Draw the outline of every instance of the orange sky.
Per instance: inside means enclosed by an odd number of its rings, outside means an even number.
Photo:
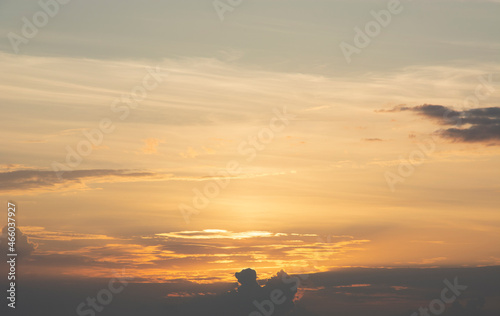
[[[184,278],[201,283],[229,279],[234,271],[244,267],[258,268],[263,277],[284,268],[309,272],[345,267],[369,267],[478,266],[499,264],[500,216],[497,211],[500,189],[498,179],[499,148],[494,141],[471,142],[448,139],[433,133],[443,128],[443,123],[409,108],[435,103],[462,111],[465,98],[484,88],[484,72],[498,72],[498,65],[406,67],[397,73],[380,71],[361,77],[341,77],[267,71],[211,59],[162,60],[154,64],[135,61],[107,61],[54,57],[15,56],[0,53],[0,64],[11,76],[0,84],[1,100],[12,105],[4,110],[3,136],[2,199],[15,201],[19,208],[19,226],[38,246],[31,254],[32,272],[92,276],[109,275],[113,269],[125,268],[149,281]],[[114,128],[73,166],[68,166],[67,153],[78,148],[107,118]],[[114,109],[115,100],[131,94],[153,70],[158,73],[157,84],[139,104],[118,103],[121,107]],[[493,107],[500,100],[496,89],[475,108]],[[419,159],[409,172],[398,169],[411,158]],[[53,163],[64,164],[68,169],[58,179]],[[188,207],[188,219],[180,212]],[[125,106],[129,114],[122,119]]]

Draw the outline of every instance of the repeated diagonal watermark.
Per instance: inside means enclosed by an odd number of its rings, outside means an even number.
[[[121,293],[128,285],[134,278],[130,276],[125,275],[125,269],[122,269],[121,273],[114,271],[113,278],[109,280],[107,286],[99,290],[96,295],[91,297],[87,297],[85,301],[79,304],[76,308],[76,314],[79,316],[94,316],[99,313],[105,310],[106,306],[110,305],[117,294]]]
[[[421,165],[435,152],[438,136],[434,134],[432,134],[424,139],[421,143],[416,146],[419,148],[412,151],[407,155],[407,158],[400,156],[396,172],[391,171],[387,171],[384,173],[384,177],[391,192],[396,192],[396,185],[400,183],[404,183],[406,179],[413,175],[417,167]],[[462,111],[475,107],[479,106],[480,102],[486,100],[496,91],[493,80],[493,74],[488,74],[477,77],[479,82],[473,92],[463,99],[461,106]],[[443,113],[442,120],[449,122],[453,122],[454,126],[458,127],[462,125],[462,121],[465,117],[454,115],[453,111],[448,110]],[[463,115],[467,115],[466,110]]]
[[[284,304],[288,298],[281,289],[275,289],[270,292],[269,298],[261,301],[255,300],[252,302],[256,309],[247,316],[272,316],[277,306]],[[290,285],[290,291],[296,292],[309,277],[311,273],[304,273],[298,274],[294,273],[294,276],[291,276],[286,273],[283,273],[281,279],[284,284]],[[311,261],[309,259],[309,266],[318,266],[320,262],[315,258],[322,255],[318,251],[314,251]],[[325,239],[320,236],[317,237],[317,243],[332,243],[332,237],[336,237],[333,235],[327,235]],[[301,270],[306,270],[306,267],[300,267]]]
[[[18,55],[21,45],[26,45],[39,34],[40,30],[49,24],[50,20],[58,15],[62,5],[66,5],[72,0],[40,0],[38,3],[40,9],[33,14],[30,18],[23,16],[21,20],[22,22],[22,26],[19,33],[9,32],[7,36],[14,52]]]
[[[458,277],[455,277],[452,284],[447,278],[443,282],[446,286],[441,290],[440,297],[430,301],[427,307],[420,306],[417,313],[416,311],[409,316],[422,316],[441,315],[446,309],[446,305],[452,303],[466,290],[468,286],[459,284]]]
[[[356,26],[354,29],[354,34],[352,42],[340,41],[339,47],[348,65],[352,62],[352,55],[354,54],[358,55],[371,44],[373,40],[381,34],[382,30],[388,27],[393,20],[393,17],[403,13],[404,7],[399,0],[391,0],[387,2],[386,8],[378,11],[372,10],[370,12],[372,19],[365,24],[363,28]]]
[[[212,3],[214,10],[222,23],[225,19],[225,15],[229,13],[234,11],[237,8],[243,3],[243,0],[214,0]]]
[[[105,117],[98,122],[96,128],[88,129],[83,131],[83,139],[78,142],[75,146],[65,146],[66,157],[64,162],[52,161],[51,168],[60,180],[65,172],[74,170],[83,162],[84,157],[88,157],[96,147],[101,146],[105,139],[105,136],[110,134],[116,130],[116,118],[110,117]],[[125,121],[130,115],[132,110],[137,109],[144,100],[148,97],[148,93],[156,89],[163,81],[163,77],[169,74],[162,74],[159,65],[154,68],[149,67],[145,68],[147,72],[143,77],[140,83],[133,87],[127,94],[123,94],[112,101],[110,105],[110,111],[114,113],[114,117],[118,116],[118,121]]]
[[[232,178],[238,177],[242,172],[242,161],[233,159],[226,163],[224,169],[216,172],[212,174],[213,180],[209,181],[201,188],[197,187],[193,188],[193,194],[191,204],[180,203],[178,207],[185,222],[189,225],[192,215],[198,215],[202,210],[207,208],[211,200],[217,198],[222,190],[226,189]],[[267,126],[262,128],[255,134],[248,136],[247,139],[240,142],[237,148],[239,154],[246,162],[250,163],[257,157],[258,153],[265,149],[275,138],[277,134],[282,133],[290,123],[297,115],[288,113],[285,105],[282,109],[277,108],[273,109],[273,114]]]

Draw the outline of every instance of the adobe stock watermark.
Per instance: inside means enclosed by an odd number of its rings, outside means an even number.
[[[112,118],[106,117],[99,121],[96,128],[84,130],[83,135],[84,139],[80,140],[74,147],[66,146],[66,158],[64,162],[53,161],[50,166],[60,180],[65,172],[74,170],[83,162],[83,158],[88,156],[92,153],[94,149],[102,144],[106,135],[112,133],[116,127],[115,123]],[[147,97],[148,93],[156,89],[163,80],[160,67],[156,66],[155,68],[146,67],[147,73],[142,79],[141,83],[133,87],[128,94],[123,94],[112,101],[110,108],[111,112],[118,114],[118,119],[122,121],[126,120],[129,116],[132,110],[137,108]]]
[[[221,22],[225,21],[225,14],[229,12],[232,12],[243,3],[243,0],[214,0],[212,3],[215,10]]]
[[[287,301],[287,298],[284,292],[280,289],[273,289],[270,294],[269,300],[264,300],[260,302],[256,300],[253,301],[253,305],[255,306],[257,310],[250,312],[247,316],[270,316],[274,313],[276,306],[281,305]],[[290,289],[292,290],[297,288],[300,284],[300,279],[297,277],[288,277],[283,274],[282,282],[286,284],[291,284],[296,283]]]
[[[7,36],[13,50],[16,54],[19,53],[21,44],[25,45],[39,33],[40,29],[44,28],[49,22],[51,18],[54,18],[60,11],[61,5],[66,5],[72,0],[42,0],[38,1],[39,8],[41,9],[34,13],[31,19],[24,17],[22,17],[23,26],[22,24],[20,35],[10,31]]]
[[[201,188],[194,188],[193,191],[192,203],[189,205],[182,203],[178,206],[181,214],[188,225],[192,215],[198,215],[200,211],[208,207],[211,200],[217,198],[223,189],[227,188],[232,178],[236,177],[241,174],[242,170],[240,161],[236,160],[231,160],[226,163],[225,168],[212,174],[213,180],[209,181]],[[274,115],[270,120],[268,126],[260,129],[256,134],[248,136],[247,140],[240,142],[237,148],[239,154],[244,157],[246,162],[252,162],[260,151],[264,150],[275,138],[277,134],[282,132],[290,124],[290,120],[297,115],[287,113],[286,105],[282,110],[275,108],[273,111]]]
[[[424,142],[417,145],[419,148],[412,151],[406,159],[400,155],[400,162],[398,165],[397,172],[387,171],[385,172],[384,177],[391,191],[395,192],[397,184],[405,182],[405,179],[413,175],[417,166],[422,165],[431,154],[435,152],[438,136],[434,135],[430,135],[428,138],[424,139]],[[493,79],[493,74],[489,74],[478,77],[479,84],[475,88],[473,93],[467,96],[463,101],[461,105],[461,111],[466,110],[479,105],[481,101],[488,99],[495,91]],[[467,112],[464,113],[464,117],[456,116],[449,117],[452,111],[450,110],[443,113],[443,120],[446,121],[453,122],[455,127],[458,127],[462,125],[462,120],[466,118]]]
[[[352,44],[342,41],[339,46],[348,65],[352,62],[352,55],[361,53],[363,49],[369,46],[374,38],[378,36],[384,28],[388,27],[392,21],[393,17],[400,14],[404,8],[402,5],[400,0],[390,0],[387,4],[386,9],[383,9],[377,12],[373,10],[370,13],[374,20],[369,21],[365,24],[363,29],[357,26],[354,29],[355,34],[354,35]]]
[[[458,277],[455,277],[453,283],[446,279],[443,281],[445,285],[440,294],[440,298],[435,299],[431,301],[427,307],[419,307],[418,312],[414,312],[409,316],[424,316],[439,315],[443,313],[446,308],[446,304],[450,304],[454,302],[462,293],[462,292],[466,290],[468,286],[458,284]]]
[[[115,270],[114,277],[108,283],[106,287],[98,291],[95,297],[87,297],[85,302],[80,303],[76,308],[76,314],[80,316],[94,316],[98,313],[101,312],[113,301],[114,295],[121,293],[129,283],[131,281],[133,281],[134,277],[129,277],[124,274],[125,269],[124,268],[119,276]]]

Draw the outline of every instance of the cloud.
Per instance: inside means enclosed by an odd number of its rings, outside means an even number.
[[[294,305],[290,316],[346,315],[353,316],[369,315],[384,316],[412,315],[420,306],[427,308],[432,300],[440,298],[445,278],[453,282],[454,277],[458,277],[459,284],[468,285],[467,289],[451,306],[447,305],[443,316],[459,316],[498,315],[500,291],[498,285],[499,266],[474,268],[469,267],[413,269],[400,268],[394,269],[344,269],[308,275],[301,283],[293,301]],[[205,284],[199,284],[179,280],[166,283],[130,282],[124,291],[114,296],[112,304],[104,311],[103,315],[112,316],[134,316],[139,315],[158,316],[162,315],[177,316],[205,315],[210,316],[239,315],[225,312],[239,296],[237,286],[235,272],[247,267],[242,266],[229,272],[230,282]],[[19,315],[35,315],[40,311],[53,311],[52,315],[68,315],[75,314],[75,307],[91,294],[108,287],[109,278],[100,279],[84,278],[71,278],[61,274],[48,278],[40,274],[30,278],[25,278],[22,284],[24,302],[37,302],[37,304],[19,304]],[[261,268],[255,268],[260,284],[276,288],[270,279],[277,276],[278,268],[268,277],[262,278]],[[291,281],[295,276],[289,273],[287,281]],[[292,287],[296,282],[291,282],[285,286]],[[19,271],[19,273],[26,273],[26,267]],[[257,301],[269,300],[268,296]],[[299,294],[303,294],[302,298],[297,301]],[[126,274],[130,276],[130,271],[126,268]],[[277,311],[273,316],[279,315]]]
[[[14,248],[18,258],[22,258],[30,256],[37,247],[38,245],[30,241],[27,235],[22,232],[19,228],[15,228],[15,241]],[[8,227],[7,225],[2,228],[2,233],[0,236],[0,253],[5,254],[10,253],[9,249],[10,247],[8,237],[9,237],[8,232]]]
[[[191,147],[187,147],[189,148],[184,152],[179,153],[179,155],[185,158],[195,158],[201,154]]]
[[[2,172],[20,170],[31,169],[35,169],[35,168],[27,166],[20,164],[0,164],[0,171]]]
[[[47,192],[57,192],[75,190],[88,190],[93,189],[87,185],[94,183],[111,183],[128,182],[151,181],[208,181],[220,179],[249,179],[261,177],[281,175],[288,174],[284,172],[244,174],[231,176],[178,176],[168,173],[152,171],[145,171],[125,169],[97,169],[65,171],[61,178],[58,177],[56,172],[48,170],[26,169],[16,169],[14,165],[14,169],[4,168],[5,172],[0,169],[0,193],[17,194],[21,194]]]
[[[274,234],[269,232],[261,231],[253,231],[237,233],[231,232],[226,230],[212,229],[207,229],[202,231],[185,231],[168,233],[164,233],[156,234],[156,236],[166,237],[170,238],[193,239],[240,239],[261,237],[280,236],[280,234]]]
[[[158,148],[159,144],[165,142],[161,140],[156,138],[149,138],[144,140],[145,145],[142,147],[141,152],[145,154],[155,154],[158,152]]]
[[[500,141],[500,124],[494,124],[496,125],[481,126],[477,125],[466,129],[451,128],[439,132],[444,137],[457,141],[469,142]]]
[[[412,107],[403,106],[399,106],[389,110],[380,110],[377,112],[393,112],[410,111],[434,121],[439,125],[448,126],[455,126],[436,131],[436,133],[442,137],[458,142],[472,143],[473,142],[481,142],[500,143],[500,107],[492,107],[463,110],[456,110],[450,107],[439,105],[424,104],[424,105]]]
[[[433,264],[437,262],[443,261],[447,259],[446,257],[437,257],[433,258],[424,258],[421,260],[417,262],[409,262],[409,264],[426,265]]]
[[[257,282],[257,274],[255,270],[248,268],[234,274],[240,284],[238,288],[223,294],[205,297],[200,295],[193,297],[182,304],[179,307],[183,315],[232,315],[236,316],[257,315],[262,315],[263,310],[267,314],[276,316],[289,315],[294,309],[295,305],[294,301],[297,290],[297,279],[290,276],[282,270],[275,275],[268,279],[264,286],[260,286]]]
[[[487,313],[480,302],[482,297],[488,297],[492,301],[497,301],[500,293],[496,285],[497,281],[490,278],[499,272],[500,266],[493,267],[459,268],[436,268],[414,269],[403,268],[391,269],[378,268],[374,269],[343,269],[313,274],[310,275],[305,286],[305,294],[296,307],[304,306],[313,309],[322,315],[329,315],[335,309],[337,315],[411,315],[421,307],[428,307],[432,299],[438,299],[445,285],[443,280],[447,279],[451,281],[458,277],[458,283],[468,286],[467,290],[458,298],[456,306],[447,306],[444,315],[451,316],[462,315],[467,316],[497,314],[498,306],[490,306]],[[467,314],[462,312],[468,310]]]
[[[23,169],[11,171],[0,172],[0,192],[16,194],[24,193],[32,191],[60,191],[76,189],[89,189],[86,183],[95,182],[99,183],[108,182],[120,182],[161,179],[168,176],[150,172],[145,172],[130,170],[115,170],[103,169],[83,170],[65,171],[64,177],[59,178],[55,172],[47,170],[41,170]]]
[[[169,293],[165,296],[168,298],[193,298],[199,296],[211,295],[215,295],[215,293],[209,293],[211,292],[206,293],[200,292],[197,293],[193,292],[172,292],[174,293]]]
[[[40,240],[56,240],[61,241],[84,240],[93,240],[116,239],[107,235],[87,234],[77,233],[73,232],[57,231],[48,231],[45,227],[35,226],[23,226],[23,229],[26,235],[29,235],[31,239]]]
[[[30,257],[30,265],[48,275],[53,273],[94,278],[101,277],[111,277],[113,269],[126,266],[129,271],[142,280],[153,282],[159,281],[170,282],[177,280],[185,280],[198,284],[224,281],[231,282],[230,273],[245,266],[258,268],[262,277],[269,277],[281,268],[294,273],[307,273],[330,270],[334,265],[336,260],[361,249],[369,240],[356,239],[351,236],[330,236],[323,238],[315,234],[262,231],[247,231],[235,232],[222,229],[208,229],[200,231],[182,231],[140,236],[134,236],[127,238],[60,230],[56,231],[36,226],[28,226],[24,229],[26,235],[38,243],[37,252]],[[58,267],[57,271],[53,271],[54,267]]]

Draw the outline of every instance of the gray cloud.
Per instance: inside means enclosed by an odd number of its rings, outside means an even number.
[[[23,194],[37,192],[50,192],[70,190],[86,190],[90,189],[86,184],[93,183],[136,182],[137,181],[209,181],[226,178],[235,179],[246,179],[260,177],[273,176],[286,174],[286,172],[262,173],[243,174],[239,175],[217,176],[195,175],[176,175],[169,173],[150,171],[143,171],[124,169],[97,169],[65,171],[63,177],[58,177],[57,173],[49,170],[27,169],[23,165],[23,169],[14,170],[0,171],[0,193],[19,194]]]
[[[491,124],[489,125],[474,125],[468,128],[461,129],[457,128],[452,128],[446,129],[439,131],[442,136],[451,139],[455,141],[472,142],[495,141],[500,141],[500,124]]]
[[[498,287],[499,266],[486,267],[409,269],[364,269],[356,268],[309,274],[307,279],[302,281],[297,295],[302,294],[301,298],[293,303],[293,312],[284,315],[295,316],[314,316],[323,315],[356,316],[368,315],[381,316],[394,316],[411,315],[421,306],[427,308],[431,301],[440,297],[444,284],[443,279],[453,280],[457,277],[460,283],[469,287],[442,315],[450,316],[463,316],[498,315],[499,308],[497,302],[500,296],[500,291]],[[123,292],[113,297],[113,301],[102,315],[115,316],[149,315],[147,316],[238,315],[237,313],[223,313],[235,308],[234,301],[242,296],[237,293],[237,284],[223,282],[200,284],[179,280],[166,283],[131,282]],[[43,315],[74,315],[76,306],[89,296],[94,296],[97,290],[108,287],[109,279],[72,278],[64,275],[48,278],[40,275],[32,278],[25,278],[19,290],[25,301],[32,304],[19,304],[19,315],[37,315],[41,310]],[[8,309],[4,303],[0,308],[0,313]],[[267,284],[274,284],[273,280],[267,280]],[[289,282],[286,286],[292,286],[296,282]],[[288,280],[292,280],[295,276],[290,275]],[[261,302],[269,296],[257,300]],[[138,276],[133,280],[140,280]]]
[[[121,182],[125,181],[157,178],[162,175],[149,172],[140,172],[129,170],[109,170],[105,169],[85,170],[66,171],[63,178],[59,178],[55,172],[46,170],[37,170],[25,169],[21,170],[9,171],[0,173],[0,192],[5,191],[34,190],[38,189],[50,191],[54,190],[76,188],[86,188],[85,181],[102,182]]]
[[[15,252],[19,258],[29,257],[37,247],[37,244],[30,241],[27,235],[22,232],[19,228],[15,228],[15,242],[14,249],[15,247]],[[8,229],[7,225],[2,228],[2,233],[0,236],[0,253],[4,254],[9,253],[8,248],[9,250]]]
[[[459,142],[496,142],[500,141],[500,107],[493,107],[472,109],[459,111],[452,108],[440,105],[436,105],[424,104],[424,105],[412,107],[400,106],[390,110],[383,110],[379,112],[392,112],[411,111],[435,121],[440,125],[448,126],[453,125],[455,127],[444,128],[435,132],[442,137]]]

